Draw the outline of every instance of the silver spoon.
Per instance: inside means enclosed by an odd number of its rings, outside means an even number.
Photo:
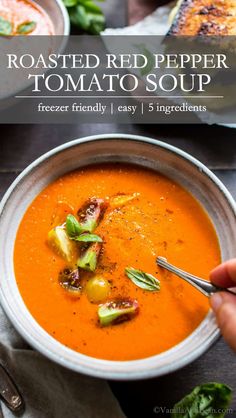
[[[8,408],[9,409],[14,412],[23,411],[24,407],[24,402],[22,397],[15,383],[6,370],[4,366],[0,363],[0,399],[5,403]],[[1,418],[1,412],[0,414],[0,418]]]
[[[232,294],[236,297],[236,293],[233,292],[228,289],[218,287],[205,280],[191,274],[182,270],[171,264],[167,262],[167,259],[163,257],[157,257],[157,265],[164,268],[169,271],[175,274],[179,277],[183,279],[187,282],[193,286],[203,294],[208,297],[217,292],[222,291]]]

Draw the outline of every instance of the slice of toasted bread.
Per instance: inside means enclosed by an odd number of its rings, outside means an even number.
[[[215,36],[236,35],[236,0],[179,0],[174,11],[172,11],[171,17],[173,21],[170,29],[167,35],[184,36]]]

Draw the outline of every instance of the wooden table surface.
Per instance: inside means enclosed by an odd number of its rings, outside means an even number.
[[[0,154],[0,198],[17,175],[31,162],[43,153],[56,146],[73,139],[93,134],[117,132],[147,135],[176,146],[190,153],[212,169],[228,188],[236,199],[236,131],[222,127],[199,125],[165,125],[155,126],[104,124],[95,125],[91,124],[83,125],[37,125],[1,125]],[[229,384],[235,391],[234,400],[232,406],[234,413],[226,417],[236,417],[236,380],[235,376],[236,364],[236,354],[232,353],[221,338],[208,352],[195,362],[181,370],[170,375],[161,378],[143,381],[131,382],[111,382],[112,389],[118,398],[125,412],[128,417],[144,417],[142,418],[169,416],[163,412],[158,413],[154,411],[155,407],[163,407],[170,408],[196,385],[211,381],[217,381]],[[104,4],[109,26],[123,26],[127,20],[127,2],[123,0],[108,0]],[[130,0],[129,4],[130,14],[130,20],[135,21],[154,7],[158,0]]]

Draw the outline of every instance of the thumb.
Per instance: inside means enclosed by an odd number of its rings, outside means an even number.
[[[211,297],[210,302],[212,308],[216,316],[217,322],[223,336],[226,341],[236,353],[236,296],[231,295],[224,292],[220,292],[215,294]]]

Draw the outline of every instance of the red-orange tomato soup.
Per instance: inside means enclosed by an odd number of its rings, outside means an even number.
[[[13,28],[13,35],[21,34],[32,35],[54,35],[54,29],[53,24],[49,16],[41,6],[35,2],[28,0],[0,0],[0,17],[11,23]],[[30,22],[34,23],[33,29],[26,33],[18,33],[18,28],[22,25]]]
[[[195,198],[178,184],[158,173],[135,166],[114,164],[110,165],[104,164],[85,168],[65,175],[55,181],[39,194],[27,210],[20,225],[16,238],[14,259],[16,280],[24,302],[34,318],[51,336],[73,350],[93,357],[110,360],[131,360],[143,358],[164,352],[182,341],[194,331],[205,317],[209,308],[208,299],[179,278],[156,267],[156,256],[165,256],[172,263],[207,280],[210,270],[216,266],[221,260],[218,240],[212,224],[207,215]],[[109,300],[122,297],[137,300],[139,305],[139,313],[132,319],[120,324],[103,327],[98,324],[98,304],[90,303],[83,289],[79,298],[73,296],[60,286],[58,279],[60,271],[65,268],[66,262],[47,245],[47,237],[58,202],[63,202],[76,212],[91,196],[103,199],[120,193],[137,194],[136,198],[119,208],[108,208],[95,233],[104,238],[103,251],[98,263],[96,274],[110,281],[111,289]],[[139,288],[125,275],[124,270],[128,265],[154,275],[161,283],[160,291],[152,292]]]

